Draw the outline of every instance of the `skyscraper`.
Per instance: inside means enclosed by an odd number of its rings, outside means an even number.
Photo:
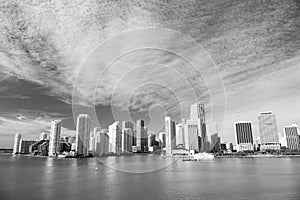
[[[148,141],[147,139],[146,132],[144,124],[144,121],[142,120],[137,120],[136,125],[136,146],[140,148],[141,150],[141,152],[145,152],[147,148],[148,144],[147,146]]]
[[[297,125],[294,124],[290,126],[286,126],[284,129],[285,134],[286,136],[287,147],[292,150],[299,150],[300,148],[300,147],[299,130]]]
[[[184,131],[183,124],[181,123],[177,123],[176,126],[176,145],[184,145]]]
[[[269,150],[267,149],[274,150],[279,150],[280,148],[278,132],[276,117],[272,112],[261,112],[258,118],[259,124],[259,130],[261,143],[260,150]]]
[[[149,147],[153,147],[155,143],[155,134],[150,132],[148,134],[148,150],[149,148]]]
[[[109,126],[109,134],[108,132],[109,140],[109,151],[110,153],[114,153],[116,154],[121,153],[122,141],[122,134],[120,126],[118,121],[110,125]]]
[[[108,130],[106,129],[100,130],[98,128],[95,134],[95,139],[96,147],[95,154],[96,156],[100,156],[107,155],[109,152],[109,141]]]
[[[168,116],[166,116],[165,119],[165,125],[166,143],[166,155],[172,156],[172,150],[176,149],[176,125],[174,121]]]
[[[90,134],[91,120],[88,114],[81,114],[77,117],[76,132],[76,151],[78,155],[84,156],[88,156],[89,147],[90,139]]]
[[[61,125],[61,120],[55,120],[51,122],[51,127],[49,141],[49,150],[48,155],[51,156],[56,156],[60,151],[60,143]]]
[[[20,133],[16,133],[15,136],[14,143],[13,154],[15,154],[19,153],[19,149],[21,137],[21,134]]]
[[[196,103],[192,105],[191,104],[190,115],[190,120],[196,121],[197,119],[198,123],[198,127],[199,131],[198,132],[201,138],[201,145],[200,143],[201,148],[200,150],[201,152],[208,151],[207,136],[206,130],[205,113],[205,108],[204,104]]]
[[[160,132],[159,135],[160,146],[161,148],[165,148],[166,144],[166,136],[164,132]]]
[[[134,146],[135,139],[134,136],[134,124],[132,122],[128,121],[122,121],[122,152],[132,152],[132,146]]]
[[[214,122],[212,122],[207,124],[207,144],[209,148],[209,151],[212,151],[212,149],[215,153],[216,151],[216,149],[213,149],[218,141],[219,140],[215,137],[219,137],[218,135],[217,124]],[[217,149],[219,148],[217,147],[216,147]],[[217,145],[218,147],[218,144]]]
[[[133,130],[130,128],[126,128],[122,129],[122,143],[121,148],[123,153],[132,152],[132,148],[133,144],[132,146],[133,138],[132,140],[133,134]]]
[[[253,138],[251,122],[241,121],[235,123],[235,127],[236,137],[238,147],[238,151],[252,151],[254,150],[253,143]]]
[[[198,120],[189,120],[189,119],[185,121],[184,126],[184,132],[185,140],[184,138],[185,145],[185,149],[190,150],[194,150],[199,151],[198,131]]]

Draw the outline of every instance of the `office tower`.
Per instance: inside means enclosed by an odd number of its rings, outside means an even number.
[[[210,151],[213,152],[219,152],[220,150],[221,139],[218,135],[218,133],[215,133],[211,135],[211,144]]]
[[[165,125],[166,143],[166,155],[172,155],[172,150],[176,149],[176,125],[174,121],[168,116],[166,116],[165,119]]]
[[[51,156],[56,156],[60,151],[60,143],[61,125],[61,120],[55,120],[51,122],[51,127],[49,141],[49,151],[48,155]]]
[[[135,144],[134,131],[134,124],[132,122],[128,121],[123,121],[122,124],[122,152],[132,152],[132,146],[136,145]]]
[[[254,149],[253,142],[253,138],[251,122],[241,121],[235,123],[235,127],[236,137],[238,147],[238,151],[253,151]]]
[[[109,135],[108,133],[109,139],[109,151],[110,153],[114,153],[116,154],[121,153],[122,140],[122,136],[121,129],[119,125],[119,121],[115,122],[111,125],[109,127]]]
[[[177,123],[176,126],[176,145],[184,145],[184,131],[183,124],[181,123]]]
[[[204,104],[196,103],[192,105],[191,104],[190,115],[190,120],[196,121],[197,119],[198,123],[198,134],[200,135],[201,139],[201,145],[200,143],[201,148],[200,150],[201,152],[208,151],[207,135],[206,130],[205,113],[205,108]]]
[[[133,135],[133,132],[131,128],[125,128],[123,129],[122,130],[122,143],[121,148],[123,153],[124,153],[132,152],[132,148],[133,144],[132,146],[133,138],[132,140]]]
[[[190,150],[194,150],[199,151],[199,147],[198,132],[198,120],[186,120],[185,124],[184,125],[184,132],[185,140],[184,138],[185,145],[185,149]]]
[[[159,135],[160,146],[161,148],[165,148],[166,146],[166,136],[164,132],[160,132]]]
[[[278,132],[276,117],[272,112],[261,112],[258,118],[259,124],[259,131],[261,144],[260,149],[261,151],[270,150],[280,150],[280,148]]]
[[[101,130],[97,130],[97,133],[96,131],[95,136],[96,150],[95,155],[98,156],[103,156],[108,154],[109,152],[109,140],[108,131],[107,129],[103,129]]]
[[[300,148],[299,134],[299,130],[297,125],[293,124],[294,125],[284,127],[284,131],[286,136],[287,147],[292,150],[299,150]]]
[[[19,153],[19,149],[21,137],[21,134],[20,133],[16,133],[15,135],[14,144],[13,150],[13,154],[15,154]]]
[[[155,144],[155,134],[153,133],[148,133],[148,150],[149,148],[149,147],[153,147]]]
[[[147,149],[148,144],[147,146],[147,144],[148,142],[146,134],[145,126],[144,125],[144,121],[142,120],[137,120],[136,125],[136,146],[141,149],[141,152],[145,152]]]
[[[81,114],[77,117],[76,132],[76,151],[78,155],[83,156],[88,156],[89,147],[90,139],[90,134],[91,120],[89,115],[85,114]]]
[[[216,144],[215,142],[219,141],[217,140],[216,139],[216,133],[218,136],[217,124],[215,122],[211,122],[206,125],[207,129],[207,142],[209,152],[210,150],[211,152],[213,148],[214,148]],[[212,139],[213,138],[216,140],[212,141]]]
[[[95,133],[93,132],[90,133],[89,149],[89,150],[94,152],[95,150]]]
[[[31,140],[21,139],[20,142],[19,149],[19,153],[22,154],[28,154],[30,153],[29,149],[30,151],[30,146],[38,141],[34,140]]]
[[[42,132],[40,135],[39,140],[46,140],[47,138],[47,133]]]

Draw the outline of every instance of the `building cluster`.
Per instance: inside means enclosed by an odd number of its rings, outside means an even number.
[[[263,152],[270,151],[278,151],[285,147],[291,150],[300,150],[300,141],[299,130],[297,125],[293,125],[284,127],[284,135],[285,136],[281,137],[278,131],[276,116],[271,112],[263,112],[258,116],[259,132],[259,136],[254,142],[253,137],[252,126],[251,122],[247,121],[240,121],[235,123],[235,127],[237,146],[237,151],[259,151]]]
[[[218,153],[231,153],[235,150],[239,152],[249,152],[259,151],[263,152],[270,151],[279,151],[283,146],[291,150],[300,150],[300,139],[298,125],[293,125],[284,127],[285,137],[280,137],[278,131],[276,117],[272,112],[263,112],[258,116],[259,130],[259,137],[254,140],[252,129],[252,123],[249,121],[239,121],[234,124],[236,140],[236,148],[233,147],[233,142],[221,143],[221,139],[218,133],[217,124],[214,122],[207,124],[205,118],[205,108],[204,104],[196,103],[190,106],[190,115],[189,119],[182,119],[180,123],[173,121],[170,116],[165,116],[165,132],[161,132],[157,134],[149,132],[145,124],[144,120],[137,120],[135,125],[129,121],[115,122],[106,129],[102,129],[98,127],[91,128],[91,118],[86,114],[81,114],[77,117],[76,130],[75,136],[61,137],[61,120],[55,120],[51,122],[51,128],[49,136],[45,133],[40,134],[39,140],[27,140],[21,138],[21,134],[17,133],[15,137],[13,153],[41,155],[44,156],[77,156],[84,157],[92,155],[97,156],[102,156],[111,154],[116,155],[127,153],[138,153],[153,152],[157,150],[164,152],[167,156],[187,155],[191,153],[201,152]]]

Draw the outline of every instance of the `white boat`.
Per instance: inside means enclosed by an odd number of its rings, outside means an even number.
[[[192,156],[194,160],[198,160],[196,161],[201,160],[210,160],[214,159],[214,155],[209,153],[197,153]]]

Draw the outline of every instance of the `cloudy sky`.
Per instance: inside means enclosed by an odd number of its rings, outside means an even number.
[[[300,124],[300,3],[296,0],[189,0],[164,0],[98,1],[94,0],[50,1],[8,1],[0,0],[0,147],[12,147],[14,133],[21,132],[23,138],[37,138],[42,131],[49,132],[50,121],[54,119],[62,119],[64,135],[74,134],[74,117],[79,113],[89,113],[93,118],[93,125],[100,124],[103,129],[115,120],[134,120],[144,118],[150,130],[156,132],[163,128],[164,115],[168,114],[177,121],[188,117],[190,104],[199,101],[205,103],[207,110],[207,121],[217,121],[222,141],[234,141],[234,132],[233,123],[238,120],[253,121],[254,136],[258,136],[257,115],[263,111],[272,111],[277,115],[280,134],[284,125]]]

